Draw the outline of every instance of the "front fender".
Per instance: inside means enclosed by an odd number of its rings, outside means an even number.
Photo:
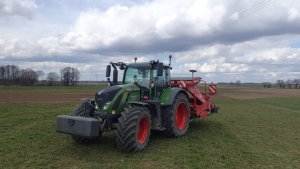
[[[178,87],[172,87],[174,88],[168,87],[170,88],[165,89],[161,95],[159,99],[161,103],[162,106],[167,106],[172,105],[174,101],[176,96],[180,93],[182,93],[186,95],[188,98],[188,96],[187,92],[183,89]]]

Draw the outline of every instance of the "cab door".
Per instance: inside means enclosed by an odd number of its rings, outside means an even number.
[[[155,86],[154,89],[155,91],[151,93],[155,94],[152,96],[157,99],[159,98],[159,97],[166,88],[170,87],[170,70],[169,68],[165,66],[163,70],[163,74],[164,75],[155,77],[155,83],[154,81]]]

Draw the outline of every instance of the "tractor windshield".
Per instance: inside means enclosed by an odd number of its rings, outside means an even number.
[[[129,66],[125,72],[124,79],[124,84],[137,83],[138,83],[138,85],[148,88],[149,88],[150,76],[151,71],[150,70],[150,66]]]

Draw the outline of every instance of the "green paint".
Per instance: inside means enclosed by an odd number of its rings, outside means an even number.
[[[116,94],[111,102],[111,104],[106,108],[108,109],[102,110],[108,113],[113,115],[117,115],[121,113],[123,111],[124,107],[125,106],[127,101],[139,101],[140,99],[140,93],[139,95],[140,89],[136,85],[132,84],[126,84],[122,85],[119,85],[122,89]],[[114,109],[114,105],[117,104],[119,104],[119,108],[118,106],[118,109]],[[118,103],[119,100],[120,102],[119,97],[122,95],[121,103],[120,104]]]
[[[161,105],[169,105],[169,100],[172,94],[172,88],[168,87],[168,88],[164,90],[159,99],[161,103]]]
[[[138,80],[145,80],[149,82],[147,87],[145,84],[142,86],[148,88],[149,92],[149,100],[157,100],[162,101],[162,105],[167,105],[172,104],[170,100],[172,94],[175,90],[170,88],[170,70],[168,66],[165,66],[163,76],[157,76],[157,70],[156,66],[151,67],[151,63],[147,62],[145,63],[136,63],[128,65],[124,72],[123,83],[122,85],[118,85],[121,89],[113,98],[109,105],[104,108],[103,110],[97,109],[99,111],[104,111],[112,115],[120,115],[128,101],[141,101],[140,91],[140,87],[134,83],[133,79],[137,79],[136,83],[138,83]],[[141,75],[143,71],[147,71],[147,75],[143,76]],[[116,110],[115,105],[119,105]]]
[[[162,106],[165,106],[173,104],[174,99],[177,94],[182,91],[184,91],[183,89],[176,87],[173,88],[169,87],[168,88],[164,90],[159,99],[161,103]]]

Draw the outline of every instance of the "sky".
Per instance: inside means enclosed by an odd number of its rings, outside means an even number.
[[[279,79],[300,79],[300,1],[296,0],[191,0],[85,0],[0,0],[0,65],[13,64],[17,65],[21,68],[31,68],[35,70],[43,70],[46,74],[50,72],[58,72],[63,68],[69,66],[78,68],[81,73],[81,80],[104,80],[106,66],[110,61],[130,63],[134,62],[134,57],[138,57],[138,63],[152,60],[160,60],[167,64],[169,54],[173,54],[172,67],[173,65],[172,76],[191,76],[190,69],[194,69],[198,71],[196,75],[201,77],[208,82],[233,82],[239,80],[243,82],[274,82]]]

